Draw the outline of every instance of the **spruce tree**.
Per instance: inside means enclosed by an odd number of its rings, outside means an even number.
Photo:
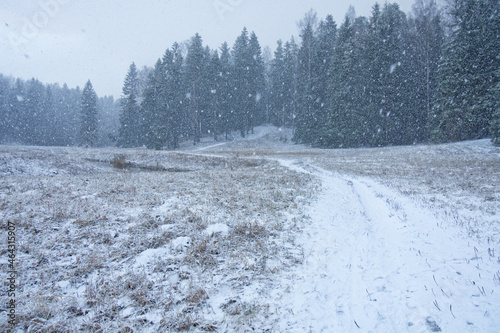
[[[352,125],[348,122],[352,119],[350,98],[352,92],[351,71],[354,59],[351,57],[354,53],[354,28],[352,20],[346,16],[344,22],[340,27],[335,52],[331,62],[331,67],[330,71],[332,74],[329,79],[329,99],[328,103],[329,109],[329,113],[325,120],[322,130],[323,137],[320,144],[327,147],[339,147],[350,146],[347,140],[352,132]]]
[[[135,63],[131,63],[130,67],[124,82],[123,91],[122,89],[123,94],[120,102],[122,109],[120,116],[120,127],[119,132],[118,145],[122,147],[138,147],[141,143],[140,131],[141,129],[141,120],[139,116],[139,105],[137,99],[139,95],[139,84],[137,70]]]
[[[191,127],[194,145],[200,142],[201,136],[202,120],[204,108],[204,103],[207,103],[202,99],[207,95],[206,90],[207,88],[204,84],[204,80],[206,64],[206,53],[202,43],[202,37],[197,33],[191,40],[186,59],[186,82],[190,105]]]
[[[45,145],[52,146],[61,145],[56,139],[58,130],[56,126],[57,122],[57,116],[55,112],[54,94],[51,86],[47,85],[45,88],[45,93],[43,99],[42,108],[45,120],[44,118],[42,133],[43,138],[40,144]]]
[[[214,141],[218,141],[218,136],[223,130],[223,126],[221,108],[221,86],[222,80],[221,76],[222,70],[222,66],[218,52],[219,51],[214,51],[211,57],[210,62],[208,66],[209,85],[210,93],[211,93],[209,114],[210,112],[213,118],[211,122],[212,127],[211,131],[214,137]]]
[[[442,15],[437,5],[435,0],[417,0],[413,8],[413,12],[409,22],[409,34],[407,38],[406,53],[406,57],[411,64],[405,68],[405,76],[410,86],[410,90],[407,90],[405,96],[406,101],[412,106],[411,111],[412,118],[408,121],[407,133],[413,138],[413,142],[424,142],[428,141],[430,136],[429,129],[429,121],[431,117],[438,84],[438,66],[442,54],[445,37]]]
[[[8,103],[9,96],[10,92],[10,85],[9,80],[0,73],[0,143],[4,142],[10,135],[10,109]]]
[[[301,47],[298,54],[298,80],[300,84],[298,88],[298,96],[297,121],[294,136],[295,142],[308,143],[313,143],[315,132],[317,128],[319,119],[317,118],[315,104],[317,100],[316,87],[317,74],[315,71],[315,65],[317,46],[317,41],[314,35],[317,20],[316,13],[310,11],[305,17],[301,24],[302,28],[301,36],[302,40]]]
[[[25,112],[23,122],[23,129],[22,134],[25,143],[32,145],[39,145],[43,139],[43,135],[42,131],[45,126],[45,120],[43,112],[43,100],[45,92],[45,88],[40,81],[33,79],[28,82],[25,104]]]
[[[250,36],[248,47],[249,59],[250,60],[249,75],[250,82],[249,83],[250,89],[249,93],[250,103],[249,121],[248,119],[249,128],[252,132],[255,125],[263,123],[265,119],[263,97],[265,93],[266,86],[265,75],[265,65],[263,60],[261,47],[255,32],[252,32]]]
[[[284,50],[284,66],[285,70],[284,74],[285,98],[284,124],[285,126],[289,126],[295,129],[295,119],[297,114],[298,98],[298,56],[299,48],[293,37],[289,41],[285,43]]]
[[[169,148],[174,149],[178,148],[180,143],[181,138],[186,131],[186,127],[183,122],[185,114],[185,97],[184,74],[184,61],[181,48],[178,43],[174,43],[171,50],[172,54],[172,61],[168,64],[166,69],[169,75],[168,80],[169,97],[168,104],[170,111],[170,128],[171,132],[168,144]]]
[[[97,116],[98,112],[97,105],[97,96],[89,79],[86,84],[83,91],[82,95],[81,110],[81,117],[80,140],[79,145],[85,147],[92,147],[96,144],[97,140],[97,134],[98,129]]]
[[[329,96],[328,91],[329,79],[332,75],[331,70],[332,63],[337,40],[337,27],[331,15],[328,15],[325,20],[320,22],[317,33],[317,43],[316,58],[314,62],[316,75],[315,82],[315,93],[316,99],[314,105],[316,112],[317,123],[314,136],[313,143],[320,146],[324,146],[324,139],[327,129],[324,125],[328,115],[328,104]]]
[[[280,39],[277,43],[277,48],[274,55],[274,58],[271,64],[271,89],[270,93],[271,103],[271,113],[270,117],[273,124],[280,127],[284,125],[285,121],[285,113],[287,100],[285,76],[286,69],[285,67],[283,43]]]
[[[397,4],[386,4],[383,9],[375,5],[372,11],[366,45],[368,87],[367,118],[370,124],[372,136],[370,140],[370,145],[377,146],[384,146],[390,144],[401,144],[403,140],[406,111],[402,109],[404,102],[404,79],[403,70],[406,57],[404,39],[406,28],[406,17]]]
[[[450,41],[446,44],[444,57],[439,69],[440,79],[436,105],[434,109],[434,139],[440,141],[454,141],[481,138],[489,136],[490,123],[494,113],[496,97],[494,93],[494,87],[499,83],[498,72],[500,61],[498,54],[500,47],[499,1],[493,0],[479,0],[475,1],[461,0],[452,0],[450,6],[452,35]]]
[[[164,68],[161,59],[158,59],[153,71],[149,75],[148,81],[143,94],[143,100],[141,104],[142,122],[142,132],[144,143],[147,148],[159,150],[163,148],[164,140],[162,136],[162,124],[163,120],[161,107],[162,103],[162,79]]]
[[[250,128],[250,124],[249,120],[251,116],[251,112],[253,104],[251,100],[252,98],[252,89],[251,84],[252,80],[250,70],[252,62],[252,58],[249,51],[249,40],[248,31],[245,27],[239,37],[237,38],[232,51],[232,55],[234,63],[233,71],[232,72],[233,76],[232,80],[233,84],[233,107],[234,113],[235,129],[239,130],[242,137],[244,137],[248,132]]]
[[[357,19],[352,15],[346,15],[345,19],[339,30],[337,43],[331,65],[329,84],[329,90],[328,115],[324,122],[321,139],[317,144],[327,147],[355,147],[366,145],[367,136],[370,121],[367,113],[368,99],[365,92],[368,88],[366,80],[367,71],[363,63],[365,56],[362,44],[366,37],[367,22],[362,18]]]
[[[382,34],[384,41],[381,48],[384,59],[381,71],[383,75],[383,91],[381,105],[385,136],[382,140],[384,145],[399,145],[412,143],[412,139],[407,136],[408,125],[411,121],[409,117],[412,113],[409,109],[410,105],[406,103],[405,99],[409,88],[405,76],[405,69],[411,65],[405,53],[405,37],[407,34],[407,23],[406,14],[401,11],[398,4],[386,4],[382,12],[381,25],[382,23]]]
[[[220,124],[222,133],[224,133],[227,140],[230,133],[233,129],[234,121],[233,89],[232,80],[232,70],[233,70],[230,51],[229,47],[227,43],[223,43],[220,49],[221,53],[220,58],[220,73],[218,74],[220,77],[218,90],[220,114],[221,119]]]

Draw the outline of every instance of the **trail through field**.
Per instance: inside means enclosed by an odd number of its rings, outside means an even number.
[[[494,332],[498,329],[500,314],[500,293],[497,258],[484,253],[469,240],[461,236],[458,228],[443,225],[433,214],[418,208],[408,199],[368,179],[348,178],[317,168],[282,160],[284,165],[298,171],[310,173],[321,178],[323,187],[320,197],[310,208],[311,223],[305,229],[300,242],[304,249],[304,264],[283,279],[284,291],[275,293],[279,303],[279,331],[296,332],[439,332]]]

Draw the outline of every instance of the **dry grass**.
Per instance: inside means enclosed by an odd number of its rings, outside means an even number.
[[[409,147],[396,147],[373,149],[353,149],[325,151],[322,157],[312,157],[311,162],[332,171],[353,175],[366,176],[378,180],[388,186],[396,189],[406,196],[412,197],[415,201],[440,213],[442,218],[465,228],[469,234],[486,240],[498,238],[497,213],[500,208],[500,149],[486,140],[475,142],[465,142],[447,145],[425,145]],[[486,227],[487,233],[479,232]]]
[[[16,221],[18,227],[19,261],[19,291],[17,299],[20,327],[33,332],[120,332],[150,330],[184,331],[212,331],[230,327],[236,330],[250,324],[258,305],[248,306],[223,324],[212,319],[213,296],[218,294],[223,285],[234,291],[236,297],[241,287],[260,283],[270,274],[275,274],[296,264],[300,260],[294,249],[293,240],[298,221],[288,216],[301,216],[301,209],[312,197],[318,184],[309,177],[292,172],[273,162],[257,159],[207,157],[177,153],[124,150],[119,155],[110,150],[58,149],[51,151],[27,148],[19,150],[7,148],[1,157],[6,162],[1,170],[14,170],[12,174],[0,178],[1,219],[2,225],[8,220]],[[228,233],[205,234],[205,228],[215,224],[227,225]],[[274,257],[279,264],[271,270],[266,268],[265,261]],[[176,168],[193,170],[189,172],[168,172]],[[149,172],[157,165],[165,171]],[[189,239],[187,245],[175,245],[184,239]],[[54,164],[60,166],[56,173],[52,172]],[[143,168],[126,167],[141,164]]]
[[[302,209],[314,197],[319,185],[313,178],[286,169],[268,159],[292,159],[349,175],[372,177],[427,206],[431,206],[455,223],[462,225],[472,234],[498,242],[498,234],[479,234],[478,227],[498,220],[500,184],[500,149],[485,143],[465,143],[448,146],[425,146],[346,150],[311,150],[281,142],[278,150],[271,141],[231,143],[214,152],[224,157],[197,154],[131,150],[97,149],[0,147],[0,227],[5,227],[8,220],[14,221],[18,227],[19,291],[17,298],[20,327],[31,332],[136,332],[145,330],[160,331],[251,331],[259,328],[259,318],[265,318],[269,310],[264,298],[273,286],[273,276],[303,262],[304,254],[294,241],[308,219]],[[262,302],[248,302],[240,297],[247,287],[262,295]],[[225,225],[227,232],[209,234],[205,232],[211,225]],[[0,317],[0,331],[7,326]],[[7,304],[3,294],[0,303]],[[5,271],[5,260],[0,267]]]

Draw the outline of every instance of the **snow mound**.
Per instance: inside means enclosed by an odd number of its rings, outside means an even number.
[[[229,233],[229,228],[226,224],[220,223],[216,224],[214,224],[209,226],[204,232],[207,236],[211,237],[215,235],[215,234],[219,234],[224,237]]]
[[[182,251],[186,249],[191,244],[192,240],[190,237],[179,237],[175,239],[171,242],[171,244],[172,248],[177,251]]]
[[[169,249],[162,247],[164,248],[152,249],[148,249],[142,252],[136,257],[135,262],[135,266],[138,267],[142,266],[146,266],[150,263],[151,263],[156,259],[170,257],[170,253]]]

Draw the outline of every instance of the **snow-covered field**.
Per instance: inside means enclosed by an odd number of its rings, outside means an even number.
[[[16,295],[17,332],[160,332],[164,331],[219,332],[497,332],[500,325],[500,150],[486,140],[445,145],[339,150],[320,150],[290,143],[291,131],[259,126],[253,136],[225,143],[204,142],[195,147],[186,144],[180,152],[136,150],[22,147],[0,146],[0,223],[5,231],[9,222],[16,225],[18,275]],[[8,263],[7,234],[3,231],[0,251],[1,277],[5,282]],[[0,315],[0,332],[9,329],[5,310]],[[4,310],[9,298],[2,290],[0,309]]]

